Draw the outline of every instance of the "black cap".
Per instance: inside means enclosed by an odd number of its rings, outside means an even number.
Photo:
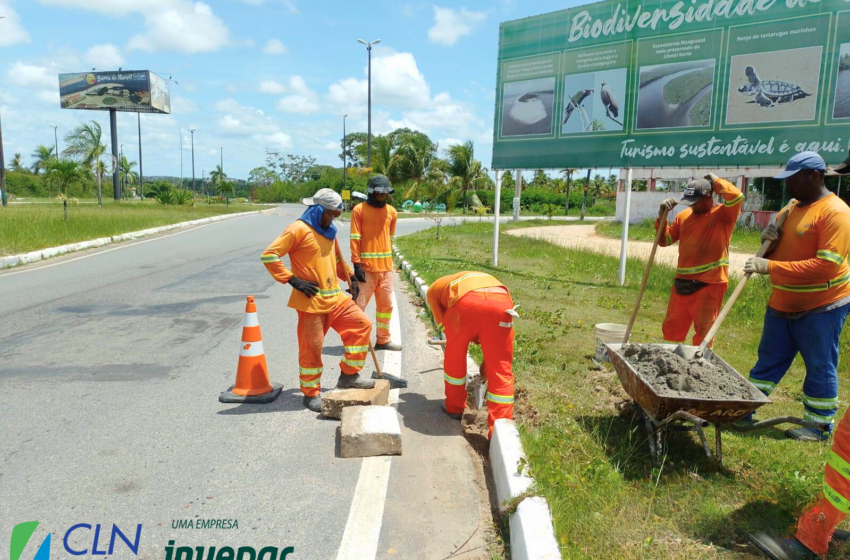
[[[850,174],[850,154],[848,154],[848,157],[840,164],[833,169],[836,173],[844,175],[845,174]]]
[[[689,182],[684,192],[684,196],[678,203],[689,207],[690,206],[701,199],[712,194],[713,190],[712,184],[707,179],[697,179]]]
[[[385,194],[392,194],[394,191],[388,178],[383,175],[376,175],[371,177],[368,184],[368,193]]]

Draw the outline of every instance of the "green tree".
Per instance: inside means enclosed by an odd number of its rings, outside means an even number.
[[[102,207],[102,175],[105,168],[100,159],[106,150],[106,146],[102,143],[102,130],[100,124],[95,121],[85,124],[81,124],[65,136],[66,148],[63,153],[74,158],[95,174],[97,182],[97,192],[98,204]]]
[[[10,170],[14,172],[23,172],[24,170],[22,156],[20,153],[15,153],[10,163]]]
[[[368,137],[367,133],[361,132],[347,133],[341,143],[342,152],[339,156],[341,160],[345,160],[347,167],[362,167],[365,161],[365,154],[362,159],[359,150],[359,146],[366,144]]]
[[[548,188],[550,180],[547,174],[541,168],[535,171],[532,181],[527,186],[535,188]]]
[[[124,193],[124,186],[135,185],[139,182],[139,174],[132,169],[138,164],[133,161],[129,161],[126,156],[121,156],[119,163],[119,177],[122,187],[122,196],[126,196]]]
[[[216,190],[226,182],[227,176],[222,169],[221,166],[217,166],[214,170],[210,172],[210,180]]]
[[[50,147],[38,145],[31,156],[34,161],[31,167],[32,172],[37,175],[44,171],[46,171],[47,163],[57,155],[54,152],[54,147]]]
[[[395,156],[396,173],[408,184],[403,193],[404,199],[420,200],[425,192],[426,184],[435,182],[446,183],[446,167],[445,162],[437,157],[436,146],[425,135],[425,142],[421,137],[411,136],[406,137],[402,144],[396,149]]]
[[[71,159],[53,159],[47,164],[46,175],[57,184],[58,188],[64,195],[63,207],[64,215],[64,220],[68,219],[67,205],[69,194],[69,190],[72,185],[83,180],[87,172],[85,167],[81,166],[78,162]]]
[[[483,167],[482,163],[474,158],[474,145],[472,141],[468,141],[462,144],[450,146],[447,150],[447,171],[450,178],[448,183],[451,188],[459,191],[459,196],[464,208],[465,214],[468,206],[467,196],[470,189],[489,188],[493,183],[487,175],[487,169]]]
[[[316,165],[316,159],[312,157],[289,154],[282,155],[276,152],[271,152],[267,154],[267,167],[275,173],[281,180],[295,182],[302,182],[310,179],[309,171]]]

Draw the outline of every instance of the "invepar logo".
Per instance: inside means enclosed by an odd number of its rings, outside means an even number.
[[[37,521],[19,523],[14,527],[11,535],[10,550],[10,560],[19,560],[33,533],[39,524]],[[51,534],[48,534],[40,546],[33,560],[49,560],[50,547],[51,543]]]

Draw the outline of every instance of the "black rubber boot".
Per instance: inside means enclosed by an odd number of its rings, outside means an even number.
[[[794,429],[790,429],[785,432],[786,437],[793,440],[809,442],[820,442],[829,440],[829,433],[804,427]]]
[[[460,413],[451,413],[446,410],[446,408],[445,403],[441,403],[441,408],[444,413],[451,418],[455,420],[461,420],[464,414]]]
[[[374,387],[375,381],[371,379],[365,379],[360,377],[359,374],[349,375],[345,374],[341,374],[336,387],[339,389],[370,389]]]
[[[760,551],[773,560],[815,560],[819,557],[816,555],[793,536],[779,537],[760,532],[748,536],[750,540]]]
[[[399,344],[390,341],[390,342],[375,345],[375,350],[398,351],[402,351],[402,346]]]
[[[303,405],[308,409],[314,412],[320,413],[322,400],[320,395],[312,397],[306,396],[303,397]]]

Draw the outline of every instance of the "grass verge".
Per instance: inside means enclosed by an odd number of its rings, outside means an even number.
[[[762,230],[736,226],[730,244],[730,251],[734,252],[755,254],[761,246],[760,237]],[[635,240],[653,242],[655,237],[654,220],[646,220],[638,224],[630,224],[629,229],[629,240]],[[622,235],[622,222],[604,221],[596,224],[596,232],[600,235],[619,239]]]
[[[226,205],[201,205],[194,207],[166,206],[153,202],[127,204],[123,203],[105,202],[102,209],[95,205],[72,205],[68,207],[69,219],[64,221],[62,203],[40,204],[11,204],[0,210],[0,256],[11,255],[135,231],[219,215],[261,209],[257,206],[236,204]]]
[[[616,286],[618,260],[592,253],[565,249],[535,239],[502,236],[499,269],[490,268],[492,229],[487,223],[444,228],[438,241],[432,229],[395,239],[400,250],[429,284],[441,276],[467,269],[491,272],[508,285],[523,317],[515,321],[516,415],[538,492],[549,501],[562,554],[567,559],[613,558],[618,559],[754,560],[761,557],[745,540],[751,530],[784,530],[818,493],[829,446],[791,442],[775,429],[749,435],[724,433],[724,467],[706,458],[694,433],[671,432],[667,438],[668,452],[660,469],[652,468],[644,429],[630,409],[615,372],[596,370],[590,360],[594,346],[593,324],[604,322],[626,323],[645,264],[641,261],[628,261],[626,287]],[[718,335],[716,352],[745,375],[754,363],[770,284],[762,277],[749,284]],[[652,272],[633,337],[637,342],[658,341],[674,270],[659,266]],[[801,414],[803,366],[799,358],[759,417]],[[847,370],[848,329],[841,340],[840,373]],[[829,559],[850,558],[850,546],[834,544]],[[848,391],[842,386],[840,400],[847,403]]]

